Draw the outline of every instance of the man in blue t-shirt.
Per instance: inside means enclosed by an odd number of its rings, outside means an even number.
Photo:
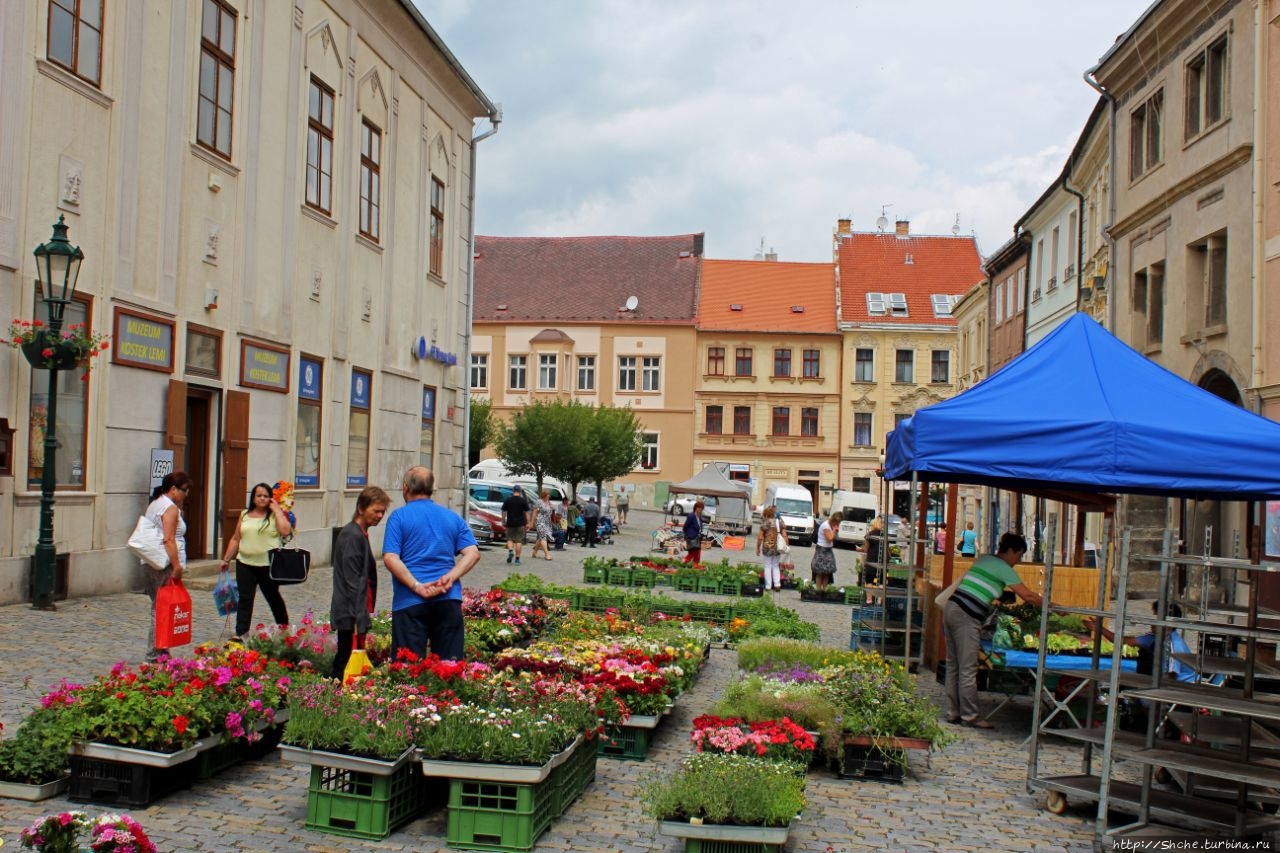
[[[464,630],[461,579],[478,563],[480,555],[476,541],[466,522],[456,513],[430,500],[434,489],[434,474],[426,467],[414,466],[406,474],[401,488],[406,504],[391,513],[387,525],[383,548],[383,561],[393,577],[392,656],[404,648],[424,658],[428,647],[442,659],[459,660],[464,654]]]

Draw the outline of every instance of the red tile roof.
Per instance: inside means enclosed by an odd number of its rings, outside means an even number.
[[[698,313],[698,329],[768,332],[799,332],[832,333],[837,332],[834,277],[834,265],[830,263],[798,263],[767,261],[707,260],[703,264],[703,277]]]
[[[935,316],[931,300],[932,294],[962,295],[983,278],[982,261],[974,238],[946,236],[899,236],[894,234],[856,232],[841,239],[838,254],[843,321],[861,323],[955,325],[954,318]],[[869,314],[866,296],[869,292],[905,294],[908,306],[908,316]]]
[[[663,323],[693,323],[703,234],[686,235],[647,237],[610,236],[554,238],[477,236],[476,241],[474,320],[478,322],[513,321]],[[621,310],[632,295],[637,299],[635,311]]]

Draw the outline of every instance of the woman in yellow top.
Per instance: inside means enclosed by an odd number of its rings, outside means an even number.
[[[284,539],[292,535],[292,527],[285,512],[273,498],[271,487],[263,482],[253,486],[248,504],[227,546],[221,565],[226,570],[231,559],[236,558],[236,581],[239,591],[239,602],[236,619],[236,635],[243,638],[250,630],[257,588],[261,588],[277,625],[286,626],[289,622],[287,607],[281,595],[279,584],[269,578],[269,550],[282,547]]]

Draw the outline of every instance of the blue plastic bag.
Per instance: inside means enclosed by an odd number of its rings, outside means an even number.
[[[229,570],[222,570],[213,590],[213,597],[218,616],[227,616],[238,611],[239,595],[238,587]]]

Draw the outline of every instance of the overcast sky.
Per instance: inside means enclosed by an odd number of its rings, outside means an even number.
[[[883,0],[872,2],[788,0],[414,0],[475,81],[505,112],[499,133],[479,145],[477,233],[503,236],[643,235],[706,232],[707,257],[745,260],[764,244],[786,261],[830,261],[831,232],[838,217],[851,217],[855,230],[872,230],[884,204],[889,218],[910,218],[913,233],[949,234],[958,215],[962,234],[975,234],[985,255],[1009,239],[1012,225],[1058,173],[1098,96],[1081,77],[1148,5],[1149,0]]]

